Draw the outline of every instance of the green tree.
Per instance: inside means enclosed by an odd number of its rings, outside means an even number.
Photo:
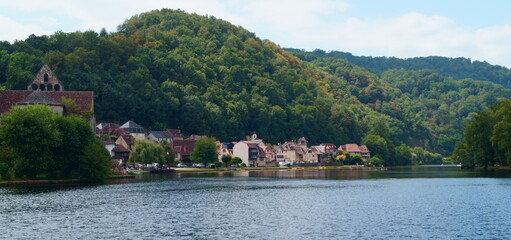
[[[200,139],[196,143],[194,149],[190,157],[193,162],[196,163],[204,163],[204,164],[216,162],[218,160],[217,147],[215,141],[217,141],[213,138],[208,137]]]
[[[80,165],[78,156],[82,155],[85,147],[90,145],[95,139],[88,122],[78,117],[63,117],[59,116],[54,120],[57,126],[57,130],[61,133],[60,138],[61,140],[59,145],[52,148],[51,150],[54,154],[53,157],[49,163],[50,174],[55,178],[70,177],[76,176]]]
[[[367,146],[373,155],[380,155],[382,160],[384,161],[385,165],[390,165],[389,153],[386,140],[383,138],[379,136],[370,134],[367,134],[362,140],[362,144]]]
[[[221,157],[221,161],[225,164],[226,167],[230,165],[228,164],[231,164],[232,160],[233,159],[231,155],[224,155]]]
[[[166,159],[165,158],[165,153],[164,149],[161,145],[149,140],[136,140],[132,153],[130,156],[130,161],[135,162],[141,162],[145,164],[158,163],[165,163]]]
[[[102,144],[98,141],[94,140],[84,149],[83,153],[79,158],[79,178],[86,181],[97,182],[104,180],[110,173],[111,165],[111,161],[110,156],[108,152]]]
[[[174,162],[175,157],[172,149],[169,143],[168,144],[165,140],[161,142],[160,145],[163,149],[165,156],[164,161],[160,163],[161,165],[166,164],[173,164]]]
[[[376,166],[380,166],[384,163],[382,159],[381,161],[380,154],[379,156],[378,154],[373,156],[367,161],[370,163],[375,165]]]
[[[28,106],[12,108],[9,113],[4,116],[0,119],[0,138],[4,144],[12,149],[16,155],[20,157],[19,161],[16,163],[17,175],[21,177],[25,175],[30,178],[34,178],[39,174],[44,174],[49,172],[51,163],[55,156],[53,149],[61,144],[61,134],[58,129],[56,120],[59,116],[44,105],[30,105]]]
[[[233,157],[231,161],[232,164],[241,164],[243,162],[241,158],[239,157]]]
[[[396,165],[401,166],[409,165],[412,164],[412,153],[410,147],[404,144],[399,145],[401,146],[396,147]]]
[[[363,163],[363,159],[362,158],[359,154],[355,154],[354,156],[353,154],[351,161],[351,165],[359,165]]]

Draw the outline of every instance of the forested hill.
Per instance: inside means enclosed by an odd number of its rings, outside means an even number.
[[[467,79],[456,81],[430,71],[411,72],[403,70],[388,71],[380,77],[339,58],[318,58],[313,61],[303,61],[282,49],[270,41],[257,38],[254,33],[214,17],[190,14],[177,10],[162,9],[140,14],[127,20],[113,33],[88,31],[68,33],[58,32],[49,36],[31,36],[25,40],[12,43],[0,42],[0,88],[24,89],[44,62],[49,65],[67,90],[92,90],[95,94],[95,110],[98,121],[111,121],[119,123],[132,120],[151,129],[180,128],[187,134],[204,134],[226,141],[243,139],[247,132],[254,131],[267,142],[276,143],[305,136],[312,144],[327,142],[338,144],[361,143],[370,145],[373,153],[377,153],[389,164],[408,164],[410,160],[397,162],[398,148],[401,144],[420,147],[447,155],[451,152],[455,141],[461,138],[463,120],[472,112],[478,111],[502,97],[511,97],[510,91],[494,84]]]
[[[407,59],[392,57],[384,57],[354,56],[352,53],[337,51],[326,52],[319,49],[309,52],[297,49],[285,48],[285,50],[291,52],[302,60],[311,61],[317,58],[331,57],[344,59],[354,64],[367,69],[369,71],[379,75],[390,69],[423,70],[432,70],[442,75],[458,79],[470,78],[478,80],[488,81],[502,85],[507,88],[511,88],[511,70],[505,67],[490,64],[484,61],[472,61],[471,59],[462,57],[456,58],[452,58],[436,56],[407,58]]]

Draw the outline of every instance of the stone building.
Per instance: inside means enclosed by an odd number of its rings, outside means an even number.
[[[64,86],[56,77],[48,66],[49,65],[44,65],[35,76],[31,82],[27,86],[27,90],[0,90],[0,114],[7,112],[14,106],[23,106],[37,104],[44,104],[54,111],[62,115],[67,111],[62,101],[65,98],[71,100],[75,103],[81,116],[87,119],[91,125],[91,129],[95,129],[94,102],[94,95],[92,91],[64,91]]]

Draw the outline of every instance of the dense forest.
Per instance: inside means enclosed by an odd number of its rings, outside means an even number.
[[[467,124],[464,130],[464,138],[457,143],[453,155],[450,157],[453,162],[461,162],[466,167],[483,166],[485,167],[497,165],[501,166],[511,164],[511,100],[507,99],[497,103],[484,110],[478,112],[474,115],[472,120]]]
[[[178,128],[189,134],[204,134],[226,141],[243,139],[247,132],[255,130],[262,139],[273,144],[304,136],[313,144],[328,142],[337,144],[364,143],[370,146],[386,146],[381,152],[373,151],[383,157],[387,165],[412,163],[408,161],[397,162],[398,150],[405,148],[433,151],[445,155],[450,155],[456,141],[461,139],[462,123],[469,115],[502,98],[511,98],[511,91],[495,84],[469,79],[457,80],[430,70],[389,70],[377,75],[340,58],[330,57],[315,57],[309,53],[295,56],[268,40],[262,40],[243,28],[213,17],[186,13],[179,10],[162,9],[136,15],[119,26],[117,32],[108,33],[104,30],[99,33],[92,31],[67,33],[59,32],[49,36],[30,36],[25,41],[0,42],[0,86],[9,89],[24,89],[43,63],[47,63],[57,75],[67,90],[91,90],[95,92],[95,110],[98,121],[124,122],[130,119],[151,129]]]
[[[317,58],[323,58],[328,57],[344,59],[356,65],[363,67],[371,72],[379,75],[388,70],[393,69],[420,70],[428,69],[436,72],[442,75],[456,79],[472,78],[477,80],[488,81],[502,85],[507,88],[511,88],[511,70],[502,66],[492,65],[483,61],[472,61],[471,59],[462,57],[454,58],[442,57],[438,56],[420,57],[409,58],[405,59],[393,57],[383,57],[355,56],[349,52],[332,51],[327,53],[323,50],[317,49],[311,52],[307,52],[302,50],[289,48],[283,48],[287,51],[291,52],[299,58],[307,61],[311,61]]]

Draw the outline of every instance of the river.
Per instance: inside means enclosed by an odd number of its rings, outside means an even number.
[[[279,170],[235,172],[195,173],[176,173],[168,176],[150,175],[93,186],[82,185],[66,186],[0,187],[0,239],[7,239],[509,239],[511,231],[511,212],[508,207],[511,202],[511,176],[509,171],[485,171],[461,170],[456,167],[416,167],[391,169],[387,171],[373,170]]]

